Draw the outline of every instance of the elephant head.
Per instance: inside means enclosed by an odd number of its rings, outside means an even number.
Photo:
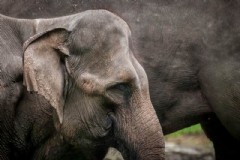
[[[59,133],[71,146],[80,150],[84,154],[91,153],[91,159],[99,159],[96,152],[105,150],[110,146],[116,147],[123,155],[125,159],[151,160],[164,158],[164,147],[162,131],[155,112],[149,99],[148,81],[145,72],[132,53],[133,49],[131,43],[131,33],[127,24],[119,17],[107,11],[101,10],[87,11],[74,16],[75,20],[62,21],[62,23],[71,23],[71,27],[53,27],[32,37],[25,43],[24,50],[24,83],[28,91],[36,92],[46,98],[56,111],[55,116],[55,125]]]

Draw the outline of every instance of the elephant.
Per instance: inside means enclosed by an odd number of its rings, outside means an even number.
[[[148,81],[145,71],[133,55],[133,45],[131,41],[131,31],[127,23],[114,13],[104,10],[88,10],[83,12],[61,17],[42,19],[21,19],[0,15],[0,112],[0,159],[6,160],[17,159],[42,159],[49,160],[80,159],[93,160],[102,159],[109,147],[114,147],[119,150],[126,160],[164,160],[164,139],[161,127],[154,109],[150,100]]]
[[[14,2],[3,0],[0,6],[0,12],[19,18],[54,17],[61,15],[66,15],[88,9],[106,9],[112,11],[124,19],[129,25],[132,31],[133,45],[135,49],[134,53],[136,58],[146,71],[148,77],[150,90],[150,97],[162,127],[164,135],[168,134],[197,123],[201,124],[207,136],[212,140],[215,150],[216,159],[237,159],[233,157],[239,157],[240,148],[239,117],[240,113],[239,104],[239,74],[238,70],[239,66],[239,45],[240,5],[239,1],[235,0],[183,0],[179,1],[173,0],[144,0],[138,1],[120,0],[116,1],[112,0],[88,0],[54,1],[48,0],[41,2],[34,0],[26,4],[22,1]]]

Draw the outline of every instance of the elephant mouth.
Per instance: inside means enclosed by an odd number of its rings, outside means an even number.
[[[107,124],[106,124],[104,128],[104,132],[100,135],[99,135],[93,139],[95,149],[96,149],[94,153],[94,157],[98,157],[95,159],[99,160],[103,160],[106,155],[110,147],[112,147],[116,148],[117,147],[116,143],[117,145],[116,137],[114,129],[114,117],[112,113],[110,113],[108,114],[109,120]]]
[[[115,148],[121,153],[122,157],[126,160],[134,160],[138,159],[137,154],[137,153],[133,148],[135,147],[131,146],[130,146],[126,144],[122,141],[121,140],[117,140],[113,146]]]
[[[80,148],[79,144],[75,145],[70,144],[71,147],[72,145],[72,150],[80,151],[84,158],[82,159],[91,160],[103,160],[106,155],[108,151],[109,147],[113,147],[115,145],[111,145],[114,143],[114,138],[110,134],[104,137],[98,138],[97,140],[91,139],[87,140],[86,138],[84,141],[81,141],[81,146]],[[78,143],[80,143],[79,141]]]
[[[117,128],[118,128],[118,125],[117,120],[114,114],[113,113],[109,113],[108,115],[110,118],[112,122],[112,126],[108,136],[111,136],[106,138],[112,139],[111,140],[109,144],[111,145],[107,147],[112,147],[117,149],[121,154],[125,160],[129,160],[127,159],[133,160],[137,159],[136,155],[137,155],[135,151],[132,149],[130,149],[134,147],[133,146],[129,146],[129,144],[126,144],[125,141],[121,140],[119,137],[119,133],[120,133]]]

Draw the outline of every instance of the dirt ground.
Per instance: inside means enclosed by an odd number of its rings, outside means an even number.
[[[203,134],[188,134],[190,135],[172,136],[165,136],[166,147],[166,151],[168,149],[169,145],[167,144],[175,144],[180,148],[191,148],[204,154],[209,153],[211,153],[210,154],[214,152],[212,144],[207,137]],[[123,160],[122,156],[121,155],[118,151],[113,148],[110,148],[108,155],[106,156],[104,160]],[[173,154],[172,152],[170,156],[168,152],[166,156],[166,159],[169,160],[173,159],[176,160],[184,160],[188,158],[178,158],[174,158],[177,156]],[[194,158],[193,157],[189,159],[194,159],[194,160],[198,159],[205,160],[205,158]],[[209,158],[206,159],[209,160],[213,158],[211,157]],[[176,154],[178,154],[177,152]],[[183,155],[182,153],[181,155]],[[184,153],[184,150],[183,151]]]
[[[213,146],[211,141],[202,133],[203,134],[187,134],[179,136],[165,136],[165,144],[166,150],[165,148],[166,154],[166,160],[214,160],[215,158]]]
[[[165,140],[166,142],[170,142],[174,143],[178,145],[186,146],[187,147],[191,147],[207,150],[213,150],[213,146],[211,141],[205,136],[207,135],[201,134],[192,134],[187,135],[183,135],[175,137],[171,136],[165,136]]]

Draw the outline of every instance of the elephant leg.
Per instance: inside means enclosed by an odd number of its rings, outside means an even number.
[[[206,121],[201,123],[201,125],[208,138],[212,141],[215,150],[215,154],[216,160],[223,160],[230,159],[228,160],[240,159],[239,152],[240,154],[240,142],[232,137],[230,134],[224,127],[216,116],[217,115],[214,115]]]

